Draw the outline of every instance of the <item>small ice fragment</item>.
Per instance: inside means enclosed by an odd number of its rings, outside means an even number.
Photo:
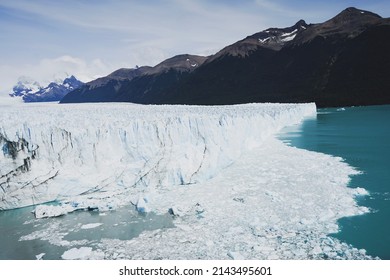
[[[359,187],[358,187],[354,189],[356,197],[357,196],[362,196],[369,195],[369,193],[366,189]]]
[[[89,223],[91,224],[86,224],[81,226],[81,229],[90,229],[98,227],[102,225],[102,223]]]
[[[73,248],[69,250],[64,252],[61,257],[62,259],[69,260],[84,259],[88,259],[89,255],[90,257],[92,253],[92,248],[90,247],[83,247],[79,248]]]
[[[45,255],[45,253],[41,253],[41,254],[36,255],[36,259],[38,260],[42,260],[44,255]]]
[[[146,213],[150,211],[149,207],[147,205],[148,201],[147,198],[143,197],[139,197],[139,198],[136,204],[136,208],[138,212],[142,213]]]

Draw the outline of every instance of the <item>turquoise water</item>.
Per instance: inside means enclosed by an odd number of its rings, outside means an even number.
[[[168,214],[164,215],[158,215],[153,213],[141,214],[136,211],[133,206],[127,206],[116,210],[102,213],[94,211],[79,211],[56,218],[36,219],[31,212],[36,207],[28,207],[6,211],[0,211],[0,260],[24,260],[35,259],[38,254],[45,253],[44,259],[53,260],[61,259],[61,255],[66,251],[74,247],[78,248],[83,246],[92,247],[94,250],[99,248],[99,243],[104,239],[114,239],[129,240],[140,235],[144,231],[173,227],[172,217]],[[77,240],[83,240],[83,244],[71,246],[61,246],[54,244],[46,239],[55,238],[62,235],[62,241],[69,242]],[[23,240],[21,237],[38,232],[43,232],[44,238],[38,237],[31,240]],[[82,226],[88,224],[101,224],[99,227],[83,229]]]
[[[390,106],[374,106],[333,109],[320,109],[316,118],[308,119],[301,125],[284,131],[280,138],[296,147],[342,157],[349,164],[363,173],[352,177],[350,187],[364,187],[371,195],[359,199],[358,203],[371,209],[369,214],[341,219],[339,223],[341,230],[335,237],[356,247],[366,249],[368,254],[384,259],[390,260]]]

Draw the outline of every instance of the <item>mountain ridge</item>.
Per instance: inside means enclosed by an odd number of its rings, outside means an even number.
[[[68,94],[60,103],[87,102],[131,102],[145,104],[183,104],[220,105],[253,102],[316,102],[318,107],[333,106],[345,106],[383,104],[390,104],[390,97],[386,92],[390,87],[390,83],[386,77],[390,74],[390,56],[387,51],[390,46],[390,19],[381,17],[374,13],[350,7],[344,10],[334,17],[322,23],[308,24],[303,20],[299,20],[294,26],[283,28],[270,28],[249,36],[226,47],[210,57],[197,57],[198,63],[196,67],[179,67],[180,63],[185,63],[188,55],[176,56],[160,63],[166,67],[159,66],[134,69],[143,72],[128,79],[118,79],[110,75],[106,77],[109,86],[92,88],[83,87]],[[176,60],[181,62],[171,64],[167,62]]]
[[[47,86],[42,86],[36,81],[30,78],[26,77],[20,77],[17,83],[13,88],[13,92],[9,95],[12,97],[20,97],[23,101],[27,103],[32,102],[46,102],[59,101],[68,93],[76,89],[85,83],[78,80],[75,76],[71,75],[63,80],[58,80],[50,82]]]

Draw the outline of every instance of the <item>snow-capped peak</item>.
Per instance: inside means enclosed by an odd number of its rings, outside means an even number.
[[[38,82],[29,77],[23,76],[19,78],[17,84],[13,88],[13,92],[9,95],[12,97],[21,97],[24,102],[37,102],[58,101],[62,99],[67,93],[77,88],[83,84],[83,83],[73,76],[73,75],[64,79],[55,79],[55,81],[48,83],[48,85],[44,87]]]
[[[22,76],[18,78],[18,80],[16,84],[13,88],[13,92],[10,96],[23,96],[27,94],[34,93],[42,89],[42,86],[36,81],[29,77],[25,76]]]
[[[293,40],[299,32],[306,29],[307,25],[305,21],[299,20],[294,26],[286,28],[271,28],[253,35],[248,38],[256,38],[259,44],[268,47],[275,48],[279,48],[288,42]]]

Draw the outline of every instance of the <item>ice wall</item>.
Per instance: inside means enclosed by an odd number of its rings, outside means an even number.
[[[193,184],[207,180],[239,158],[243,151],[259,146],[265,139],[285,126],[300,122],[305,116],[316,115],[316,104],[251,104],[228,106],[151,106],[128,104],[49,104],[25,105],[0,107],[0,206],[0,210],[9,209],[77,196],[87,196],[91,198],[112,197],[133,188],[163,188],[167,186]]]

